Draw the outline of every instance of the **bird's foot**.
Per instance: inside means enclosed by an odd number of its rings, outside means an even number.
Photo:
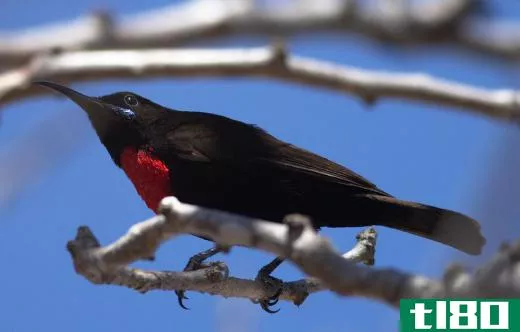
[[[261,308],[265,311],[272,314],[276,313],[281,309],[273,310],[270,308],[278,303],[279,299],[283,289],[283,281],[279,279],[272,276],[261,269],[257,275],[256,280],[261,282],[264,286],[264,289],[270,290],[271,296],[262,299],[254,300],[253,299],[253,303],[260,304]]]
[[[184,309],[187,310],[189,310],[189,308],[184,305],[183,301],[190,299],[184,294],[186,293],[185,290],[176,290],[175,292],[177,296],[179,306]]]
[[[205,264],[204,261],[222,251],[222,248],[218,247],[215,247],[199,253],[191,257],[188,262],[183,271],[186,272],[193,271],[208,267],[211,265],[209,264]],[[175,292],[177,296],[179,306],[184,309],[189,311],[189,308],[184,305],[183,301],[189,299],[185,294],[185,290],[176,290]]]

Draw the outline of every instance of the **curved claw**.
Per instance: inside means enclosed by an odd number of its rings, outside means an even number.
[[[176,294],[178,298],[178,303],[180,307],[186,310],[190,310],[189,308],[184,305],[183,300],[185,300],[189,299],[185,294],[185,292],[183,291],[175,291]]]
[[[279,302],[279,298],[283,290],[283,281],[274,277],[270,275],[276,267],[280,265],[284,260],[277,258],[265,266],[259,271],[257,275],[256,280],[264,284],[264,287],[271,292],[275,290],[274,295],[261,299],[252,302],[260,304],[261,308],[265,311],[272,314],[279,312],[280,309],[276,310],[269,309],[273,306]]]
[[[276,293],[272,296],[268,298],[254,301],[252,302],[255,303],[260,304],[261,308],[265,311],[271,314],[277,313],[281,309],[273,310],[269,307],[271,307],[275,305],[279,302],[279,297],[284,289],[281,287],[277,289]]]
[[[262,300],[260,301],[259,301],[261,308],[268,313],[273,314],[274,314],[280,311],[280,309],[274,310],[270,309],[271,303],[270,305],[269,300]]]
[[[279,297],[281,294],[283,289],[281,288],[277,290],[277,291],[273,296],[269,298],[267,302],[269,305],[270,306],[276,305],[279,301]]]
[[[275,305],[279,302],[279,297],[284,289],[281,288],[277,290],[277,291],[274,295],[268,298],[259,300],[253,299],[251,299],[251,302],[255,304],[260,304],[261,308],[265,311],[271,314],[272,314],[276,313],[280,311],[280,309],[274,310],[273,310],[269,308]]]
[[[193,271],[208,265],[203,264],[203,261],[215,255],[223,250],[221,247],[217,246],[215,247],[199,253],[191,257],[188,262],[183,271]],[[191,310],[183,304],[183,300],[187,300],[189,298],[185,295],[185,291],[181,290],[174,291],[178,298],[178,303],[180,307],[186,310]]]

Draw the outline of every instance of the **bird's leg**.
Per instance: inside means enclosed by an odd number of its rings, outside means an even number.
[[[183,271],[193,271],[207,266],[203,262],[207,259],[221,252],[226,251],[223,247],[216,245],[216,246],[207,250],[201,252],[191,257]],[[178,298],[178,303],[183,309],[190,310],[183,304],[183,300],[188,299],[185,294],[185,290],[176,290],[175,292]]]
[[[278,301],[278,299],[283,289],[283,281],[270,275],[284,260],[284,259],[277,257],[272,261],[268,264],[261,268],[258,273],[256,279],[264,284],[267,288],[271,289],[275,289],[275,293],[271,296],[266,298],[254,301],[252,302],[260,304],[261,308],[265,311],[269,313],[275,313],[280,310],[271,310],[270,307],[274,306]]]

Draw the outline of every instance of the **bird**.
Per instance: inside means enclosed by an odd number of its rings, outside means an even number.
[[[167,196],[174,196],[182,202],[275,222],[282,223],[289,214],[298,213],[309,217],[315,229],[372,226],[377,225],[401,231],[449,246],[469,255],[480,255],[486,242],[478,221],[458,212],[408,200],[401,200],[384,191],[364,177],[350,169],[317,154],[277,138],[258,126],[212,113],[170,109],[133,92],[123,91],[96,97],[87,96],[64,85],[49,81],[35,81],[34,83],[64,95],[84,110],[100,141],[117,167],[123,170],[148,208],[156,214],[161,200]],[[258,276],[262,282],[274,284],[278,280],[270,275],[285,259],[277,256],[273,261],[261,268]],[[208,258],[225,250],[217,246],[193,256],[184,270],[196,269]],[[257,301],[265,311],[272,313],[279,311],[270,309],[277,302],[281,287],[274,295]],[[184,308],[183,300],[187,298],[182,290],[177,290],[179,304]]]

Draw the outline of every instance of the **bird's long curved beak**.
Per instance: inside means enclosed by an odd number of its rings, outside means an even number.
[[[72,89],[62,85],[53,82],[47,81],[36,81],[32,83],[35,84],[40,85],[51,89],[60,93],[64,95],[74,102],[90,115],[93,116],[99,110],[103,109],[104,105],[98,99],[94,97],[87,96]]]

